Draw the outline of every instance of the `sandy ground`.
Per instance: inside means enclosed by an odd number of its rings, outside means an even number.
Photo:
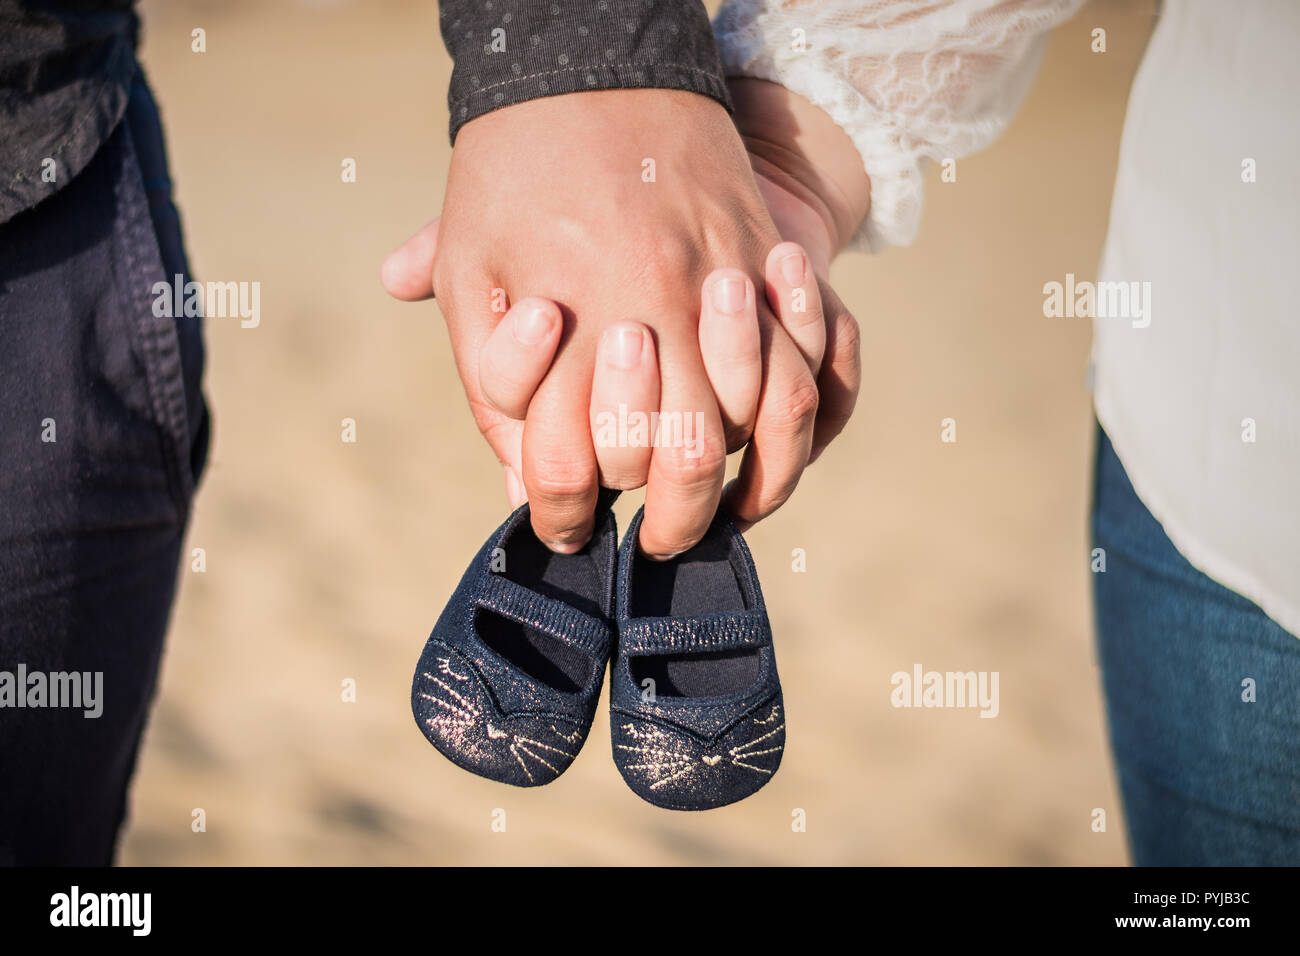
[[[189,546],[206,549],[206,572],[184,574],[156,707],[142,753],[121,860],[127,864],[688,863],[1119,864],[1127,859],[1091,642],[1086,514],[1093,423],[1083,377],[1090,332],[1085,321],[1043,318],[1042,283],[1094,272],[1102,245],[1127,90],[1153,19],[1149,4],[1095,3],[1053,36],[1039,79],[1017,121],[994,149],[959,163],[958,183],[932,182],[921,242],[877,257],[843,256],[832,280],[864,326],[866,378],[856,419],[783,510],[749,534],[771,611],[790,720],[786,760],[770,786],[737,806],[694,816],[657,810],[628,792],[612,764],[603,717],[573,769],[537,792],[504,788],[459,771],[429,748],[408,713],[410,674],[429,629],[472,553],[507,511],[498,467],[468,417],[436,305],[390,302],[375,278],[383,254],[438,211],[447,163],[445,95],[448,70],[432,2],[170,2],[145,2],[145,58],[168,124],[173,168],[197,277],[262,282],[262,326],[210,321],[208,387],[216,428],[210,468],[198,498]],[[1001,701],[995,720],[968,710],[894,709],[890,675],[913,669],[998,671]],[[1109,53],[1090,53],[1090,30],[1107,28]],[[357,159],[358,182],[340,183],[342,157]],[[940,442],[940,420],[957,419],[958,443]],[[207,53],[190,53],[192,28],[207,30]],[[357,420],[358,442],[340,441],[341,419]],[[624,525],[640,501],[631,494],[616,509]],[[1093,832],[1093,808],[1109,812],[1106,832]],[[191,832],[193,809],[206,811],[206,832]],[[807,832],[791,831],[795,808],[806,811]],[[340,700],[344,680],[356,681],[356,703]],[[806,573],[792,570],[793,549],[807,552]],[[495,809],[506,810],[506,833],[491,830]]]

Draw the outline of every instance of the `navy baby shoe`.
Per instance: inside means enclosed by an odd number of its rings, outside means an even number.
[[[609,505],[617,493],[601,493],[593,537],[583,550],[570,556],[553,553],[533,534],[528,504],[517,509],[480,549],[436,624],[419,660],[412,686],[412,709],[419,728],[440,752],[463,769],[500,782],[527,787],[549,783],[567,769],[587,737],[597,703],[612,642],[611,619],[618,535]]]
[[[701,810],[724,806],[749,796],[768,782],[780,764],[785,738],[785,716],[769,624],[753,560],[741,534],[721,510],[703,539],[693,548],[669,562],[655,562],[638,555],[636,545],[643,512],[637,513],[619,551],[616,652],[611,672],[611,730],[614,759],[628,786],[646,801],[671,810]]]

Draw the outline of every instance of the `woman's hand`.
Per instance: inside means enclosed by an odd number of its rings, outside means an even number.
[[[826,355],[817,378],[821,402],[809,463],[815,460],[851,417],[860,383],[860,328],[828,283],[829,263],[849,242],[868,213],[871,187],[860,154],[849,137],[824,111],[778,84],[747,78],[734,78],[728,82],[736,110],[734,120],[745,144],[760,192],[782,238],[806,248],[819,284],[826,331]],[[728,505],[736,489],[728,489]]]

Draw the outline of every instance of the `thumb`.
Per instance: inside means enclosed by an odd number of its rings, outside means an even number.
[[[439,218],[434,219],[387,256],[382,264],[380,276],[382,285],[392,297],[405,301],[413,301],[431,298],[434,294],[432,272],[438,241]]]

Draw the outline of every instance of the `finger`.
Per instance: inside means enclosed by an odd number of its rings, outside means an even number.
[[[483,396],[480,386],[480,355],[502,321],[501,315],[490,308],[493,300],[489,293],[495,284],[490,276],[467,270],[463,276],[463,286],[445,294],[438,304],[446,317],[446,324],[457,371],[463,385],[470,410],[477,426],[503,465],[510,465],[521,475],[520,445],[523,428],[523,421],[505,415]]]
[[[643,553],[655,559],[667,559],[690,548],[702,538],[716,513],[725,472],[726,442],[718,406],[700,355],[697,335],[691,334],[680,338],[660,341],[660,364],[661,388],[660,411],[648,477],[644,515],[638,543]]]
[[[598,346],[591,391],[590,422],[602,486],[625,490],[638,488],[646,483],[651,459],[651,413],[659,410],[660,386],[656,349],[649,329],[637,322],[619,322],[605,329]]]
[[[594,510],[598,488],[598,471],[589,422],[592,370],[591,359],[582,360],[579,350],[572,350],[569,362],[558,361],[541,384],[529,406],[523,434],[521,475],[530,506],[532,524],[536,536],[555,552],[575,553],[589,540],[594,522]]]
[[[522,471],[521,451],[524,422],[509,418],[494,410],[488,413],[492,422],[491,427],[483,428],[482,432],[502,465],[507,499],[512,509],[516,509],[528,499],[520,475]]]
[[[522,440],[524,422],[510,418],[481,402],[471,401],[470,406],[477,426],[503,467],[511,469],[517,477],[522,474]]]
[[[762,377],[761,342],[753,283],[738,269],[718,269],[707,277],[702,288],[699,342],[701,357],[721,415],[728,452],[742,447],[752,432]]]
[[[781,324],[804,357],[812,374],[818,375],[826,346],[827,336],[818,283],[803,249],[794,242],[783,242],[773,248],[767,258],[765,268],[767,302],[777,316]]]
[[[522,481],[513,467],[506,466],[504,470],[507,498],[512,510],[517,509],[528,500]]]
[[[513,305],[491,335],[479,353],[478,376],[480,391],[486,401],[509,418],[521,420],[525,418],[529,402],[550,367],[560,340],[563,324],[559,308],[552,301],[536,297],[528,297]]]
[[[827,285],[821,289],[826,316],[827,338],[826,354],[818,379],[820,402],[813,435],[813,442],[809,463],[815,462],[827,446],[844,428],[853,412],[861,383],[860,326],[831,288]]]
[[[386,257],[381,266],[381,283],[391,296],[404,301],[415,301],[433,297],[433,265],[436,255],[439,218],[433,220]]]
[[[792,494],[809,459],[819,398],[817,384],[801,353],[779,327],[772,333],[768,351],[768,366],[760,397],[753,435],[743,457],[737,477],[726,489],[725,499],[728,510],[742,531],[777,510]]]

